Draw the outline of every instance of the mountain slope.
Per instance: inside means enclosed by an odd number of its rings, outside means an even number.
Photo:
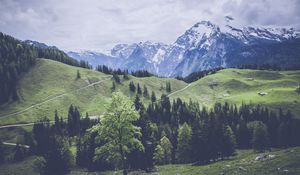
[[[66,65],[52,60],[38,59],[37,64],[27,73],[21,78],[18,88],[18,92],[21,98],[20,101],[5,104],[0,106],[0,121],[1,125],[14,123],[33,122],[38,118],[46,116],[52,118],[56,108],[61,116],[66,117],[68,108],[70,104],[78,106],[83,115],[87,112],[91,115],[101,115],[104,110],[104,103],[110,99],[112,82],[111,75],[106,75],[102,73],[91,70]],[[166,93],[165,89],[160,88],[165,86],[166,82],[171,82],[171,86],[172,90],[170,98],[173,99],[179,97],[187,102],[191,99],[194,101],[199,101],[201,105],[210,107],[216,102],[222,102],[226,101],[237,104],[245,103],[249,103],[266,105],[275,110],[282,106],[285,110],[290,109],[295,115],[300,115],[299,105],[300,97],[295,91],[297,86],[300,81],[300,71],[282,71],[278,72],[274,71],[245,70],[233,69],[226,69],[211,75],[209,75],[189,85],[182,81],[170,78],[161,78],[153,77],[137,78],[130,75],[130,80],[125,80],[121,77],[122,84],[117,84],[117,89],[121,90],[124,94],[134,98],[134,94],[129,91],[128,84],[132,80],[136,86],[139,82],[142,88],[144,84],[148,87],[148,92],[154,91],[158,99],[162,93]],[[257,92],[267,92],[267,96],[259,96]],[[81,75],[81,79],[76,79],[77,69]],[[150,101],[146,98],[141,98],[146,104]]]
[[[18,92],[20,95],[20,101],[5,104],[0,106],[0,121],[1,125],[5,124],[34,122],[36,119],[47,116],[53,119],[55,109],[57,109],[61,116],[66,117],[68,108],[71,104],[78,106],[84,116],[86,111],[91,115],[100,115],[104,110],[104,105],[110,98],[112,93],[111,88],[112,84],[111,75],[107,75],[96,71],[70,66],[55,61],[43,59],[38,59],[36,65],[27,73],[23,76],[19,83]],[[166,91],[160,88],[169,80],[174,91],[184,88],[187,84],[182,81],[172,79],[152,77],[142,78],[138,78],[130,76],[130,81],[136,82],[134,84],[140,83],[141,87],[145,84],[147,87],[150,94],[153,89],[158,97]],[[134,98],[134,94],[130,93],[128,88],[129,80],[125,81],[121,76],[122,84],[117,84],[117,88],[125,94]],[[80,79],[76,79],[77,70],[79,70],[81,77]],[[150,100],[142,98],[143,100],[148,101]]]
[[[144,42],[129,44],[119,44],[114,47],[109,55],[101,54],[97,53],[94,59],[94,66],[103,64],[115,68],[127,69],[131,70],[144,69],[152,73],[162,76],[170,77],[181,76],[186,76],[194,72],[219,67],[235,67],[240,65],[251,64],[264,65],[262,64],[277,65],[283,68],[300,68],[300,32],[292,28],[288,29],[284,28],[244,27],[240,28],[228,25],[224,26],[219,26],[208,21],[202,21],[194,25],[183,34],[172,44],[168,45],[160,43]],[[77,60],[90,60],[84,55],[89,54],[93,54],[93,52],[79,53],[69,52],[70,57],[76,55]]]

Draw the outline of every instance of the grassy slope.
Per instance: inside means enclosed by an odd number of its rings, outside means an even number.
[[[0,124],[23,123],[33,122],[38,118],[47,116],[53,119],[55,109],[57,109],[60,115],[65,117],[70,104],[76,105],[82,113],[89,112],[90,115],[100,115],[104,109],[104,105],[109,99],[111,95],[111,88],[112,84],[111,75],[106,75],[102,73],[91,70],[83,69],[66,65],[55,61],[40,59],[37,63],[21,80],[19,86],[19,95],[22,97],[20,101],[0,106]],[[159,96],[166,91],[161,89],[161,85],[165,86],[165,81],[170,81],[174,90],[178,90],[186,86],[186,83],[173,79],[159,78],[155,77],[141,78],[131,77],[130,81],[139,82],[142,88],[145,83],[147,86],[150,94],[151,90],[155,91],[157,96]],[[34,107],[26,111],[16,115],[6,116],[8,114],[14,113],[25,109],[35,104],[43,102],[66,92],[68,93],[63,96],[55,98],[55,99]],[[123,81],[121,85],[117,85],[117,89],[119,89],[125,94],[130,95],[132,99],[135,94],[130,93],[128,87],[129,81]],[[92,83],[105,79],[109,79],[99,84],[76,91],[76,89],[84,87]],[[79,70],[81,75],[81,79],[76,79],[77,70]],[[146,99],[145,101],[150,101]]]
[[[271,107],[271,109],[276,110],[280,107],[286,110],[289,109],[296,115],[300,115],[300,95],[297,94],[295,90],[300,80],[300,71],[282,71],[280,72],[272,71],[250,70],[224,69],[213,75],[210,75],[191,84],[189,88],[174,95],[173,97],[179,97],[187,100],[190,98],[197,100],[202,104],[208,106],[212,106],[216,101],[221,102],[227,101],[236,104],[247,103],[262,104]],[[259,97],[258,92],[267,92],[269,95]]]
[[[21,79],[19,87],[20,101],[0,106],[0,125],[7,124],[25,122],[32,122],[40,117],[47,116],[53,119],[54,110],[57,109],[60,115],[65,117],[67,113],[67,109],[70,104],[77,105],[82,113],[89,112],[90,115],[99,115],[103,113],[104,105],[109,99],[111,95],[111,89],[112,84],[111,75],[106,75],[102,73],[91,70],[83,69],[66,65],[55,61],[40,59],[36,66]],[[281,72],[271,71],[226,69],[215,74],[211,75],[192,83],[188,88],[172,95],[170,99],[179,97],[187,101],[190,99],[199,101],[201,105],[211,106],[216,102],[222,102],[226,101],[237,104],[246,103],[257,103],[269,106],[273,109],[277,109],[281,106],[284,109],[291,109],[294,114],[300,115],[300,96],[294,91],[300,81],[300,71],[283,71]],[[142,88],[145,83],[147,86],[150,95],[153,89],[158,97],[166,91],[160,87],[165,86],[165,82],[171,81],[172,92],[179,90],[187,86],[185,82],[174,79],[160,78],[154,77],[138,78],[130,76],[131,81],[125,81],[122,78],[122,83],[116,86],[124,93],[134,99],[134,94],[129,91],[128,86],[129,82],[134,80],[135,84],[140,83]],[[35,104],[40,103],[66,92],[67,94],[50,101],[34,107],[22,113],[5,117],[5,115],[21,111]],[[107,79],[109,79],[93,86],[76,91],[76,89],[84,87],[94,82]],[[259,96],[257,93],[261,91],[268,92],[267,96]],[[81,79],[76,80],[76,73],[78,69],[81,75]],[[150,99],[142,98],[143,101],[147,103]],[[230,96],[223,96],[226,94]]]
[[[265,174],[263,175],[284,174],[288,174],[292,175],[296,174],[300,174],[300,147],[291,148],[282,150],[277,150],[270,152],[264,153],[267,155],[275,155],[275,158],[268,160],[255,161],[255,157],[259,155],[258,153],[254,153],[250,150],[238,151],[238,154],[230,159],[221,161],[207,165],[198,166],[194,166],[190,164],[165,165],[157,167],[158,172],[150,173],[148,174],[172,175],[176,174],[181,175],[214,175],[219,174],[228,175],[232,175],[237,174],[244,175]],[[22,162],[10,164],[5,164],[0,166],[0,175],[9,175],[13,174],[17,175],[32,174],[38,174],[34,172],[32,167],[34,158],[31,157]],[[72,171],[71,175],[86,175],[91,174],[96,175],[100,174],[105,175],[118,174],[116,175],[122,174],[120,171],[116,172],[88,173],[83,170],[76,169]],[[130,175],[145,174],[147,173],[137,172],[131,172]]]

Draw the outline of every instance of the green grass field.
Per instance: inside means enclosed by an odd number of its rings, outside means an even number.
[[[74,67],[50,60],[39,59],[36,65],[20,80],[18,89],[20,100],[0,106],[0,125],[19,123],[26,123],[33,122],[39,118],[46,116],[53,120],[54,112],[56,108],[61,116],[66,117],[68,108],[71,104],[78,106],[83,115],[87,112],[91,115],[101,115],[104,110],[104,105],[109,101],[112,91],[112,76],[95,71]],[[172,99],[179,97],[186,101],[190,100],[199,101],[200,104],[210,107],[216,102],[223,102],[227,101],[234,104],[249,103],[265,105],[276,111],[280,106],[285,110],[290,109],[297,117],[300,113],[300,97],[295,90],[300,80],[300,71],[271,71],[249,70],[226,69],[220,71],[215,74],[207,76],[189,85],[187,83],[174,79],[153,77],[137,78],[130,75],[130,80],[124,80],[120,75],[122,83],[117,85],[117,89],[134,99],[134,94],[129,91],[128,85],[130,81],[134,81],[136,85],[139,82],[142,88],[145,83],[148,89],[150,95],[153,90],[158,98],[162,93],[166,93],[165,89],[162,89],[167,81],[171,82],[172,92],[179,91],[169,96]],[[79,70],[81,75],[81,79],[76,79],[77,70]],[[268,94],[264,96],[258,95],[258,92],[267,92]],[[141,98],[146,103],[150,102],[148,98]],[[178,91],[184,88],[184,90]],[[97,83],[94,85],[90,84]]]
[[[157,166],[155,172],[151,173],[147,173],[139,171],[128,173],[134,175],[142,174],[165,175],[215,175],[219,174],[228,175],[272,175],[276,174],[281,175],[293,175],[300,174],[300,147],[291,148],[280,150],[273,150],[273,151],[264,153],[265,156],[274,155],[275,157],[271,159],[255,161],[255,159],[260,153],[254,153],[250,150],[238,150],[237,155],[226,160],[224,160],[213,163],[207,165],[195,166],[191,164],[181,164],[167,165]],[[34,157],[30,157],[21,162],[17,163],[9,164],[5,164],[0,166],[0,175],[21,175],[33,175],[37,174],[33,169]],[[73,169],[70,175],[122,175],[121,171],[97,172],[89,173],[85,170],[79,169]]]

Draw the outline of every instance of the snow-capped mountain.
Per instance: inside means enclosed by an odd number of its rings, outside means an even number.
[[[276,64],[285,67],[300,66],[300,32],[292,28],[288,29],[282,28],[246,27],[241,28],[230,26],[232,25],[219,26],[208,21],[201,21],[190,28],[172,44],[168,45],[160,43],[147,42],[143,42],[131,44],[118,44],[112,49],[110,55],[88,51],[80,53],[70,52],[68,54],[76,59],[89,61],[93,65],[106,65],[113,68],[117,68],[133,70],[147,70],[155,74],[162,76],[186,76],[193,72],[218,67],[228,67],[237,66],[243,64]]]

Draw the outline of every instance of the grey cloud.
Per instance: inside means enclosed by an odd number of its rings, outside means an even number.
[[[54,45],[66,50],[81,49],[107,49],[118,43],[129,43],[149,40],[168,43],[172,43],[180,35],[187,29],[197,22],[203,20],[211,20],[216,23],[220,24],[224,23],[224,16],[228,15],[234,18],[234,22],[238,25],[266,25],[295,27],[300,28],[300,10],[300,0],[258,0],[254,1],[242,0],[167,0],[90,0],[83,1],[77,0],[0,0],[0,30],[5,33],[10,34],[21,39],[32,39]]]

